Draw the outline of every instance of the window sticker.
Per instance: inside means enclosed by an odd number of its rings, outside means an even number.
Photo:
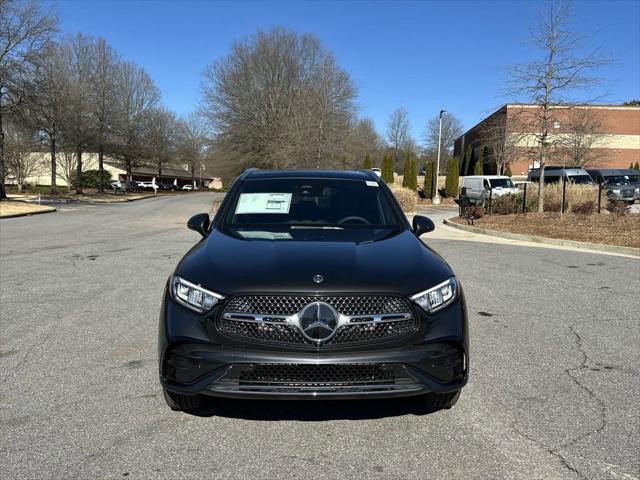
[[[366,181],[366,185],[369,186],[378,187],[378,182],[374,181]]]
[[[290,209],[292,193],[241,193],[236,209],[235,214],[288,214]]]
[[[238,231],[237,233],[241,236],[246,239],[255,239],[278,240],[288,240],[293,238],[291,234],[287,232],[277,232],[255,231]]]

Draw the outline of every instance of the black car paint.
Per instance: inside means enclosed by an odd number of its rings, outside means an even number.
[[[241,238],[221,226],[229,201],[246,173],[235,182],[210,225],[208,214],[193,216],[188,225],[204,237],[178,263],[175,274],[227,297],[243,294],[329,295],[388,294],[408,297],[442,282],[453,275],[452,268],[437,254],[415,236],[433,229],[433,223],[425,217],[417,217],[411,229],[395,199],[391,202],[401,227],[374,241],[346,238],[343,232],[312,230],[298,232],[299,238],[286,241],[269,241]],[[160,380],[165,389],[182,394],[212,393],[205,390],[227,365],[241,363],[351,363],[386,362],[403,363],[421,383],[423,388],[413,394],[431,392],[442,393],[456,391],[466,384],[468,376],[468,327],[464,293],[460,284],[457,299],[441,311],[429,314],[416,304],[412,307],[419,320],[419,328],[408,337],[378,345],[325,347],[309,346],[283,347],[229,338],[217,331],[215,321],[224,303],[220,303],[204,315],[186,309],[171,298],[167,283],[160,316],[159,347]],[[438,358],[453,349],[458,349],[466,365],[463,375],[450,381],[438,381]],[[320,177],[329,175],[341,178],[358,178],[378,181],[377,175],[358,172],[294,172],[255,172],[257,176],[277,178],[282,175]],[[166,378],[163,366],[169,351],[189,359],[181,382]],[[251,394],[250,397],[291,398],[309,396],[292,394],[262,395]],[[354,394],[349,397],[394,396],[390,394]],[[325,279],[321,287],[312,280],[318,273]],[[380,187],[393,197],[385,184],[380,181]],[[345,396],[337,393],[320,398]]]

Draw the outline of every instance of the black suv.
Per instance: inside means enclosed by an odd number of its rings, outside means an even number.
[[[445,261],[417,238],[434,229],[431,219],[415,215],[412,229],[389,188],[372,171],[263,171],[250,168],[235,181],[211,223],[207,213],[195,215],[187,224],[204,238],[186,254],[167,283],[160,315],[159,344],[160,379],[168,405],[175,410],[194,410],[216,397],[303,399],[421,396],[423,406],[430,411],[453,406],[467,381],[469,360],[467,315],[462,287]]]

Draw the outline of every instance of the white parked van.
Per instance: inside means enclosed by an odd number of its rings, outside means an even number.
[[[463,177],[461,193],[461,197],[466,196],[473,204],[482,204],[491,197],[501,196],[508,194],[516,194],[520,193],[519,189],[515,186],[510,177],[498,175],[478,175],[476,176],[467,176]]]

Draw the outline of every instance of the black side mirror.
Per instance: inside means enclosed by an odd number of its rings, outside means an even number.
[[[195,231],[199,233],[204,237],[206,237],[208,233],[208,229],[210,224],[210,219],[208,213],[201,213],[193,216],[188,220],[187,225],[188,228]]]
[[[432,220],[427,217],[419,215],[413,216],[413,233],[419,238],[422,234],[434,231],[435,226]]]

